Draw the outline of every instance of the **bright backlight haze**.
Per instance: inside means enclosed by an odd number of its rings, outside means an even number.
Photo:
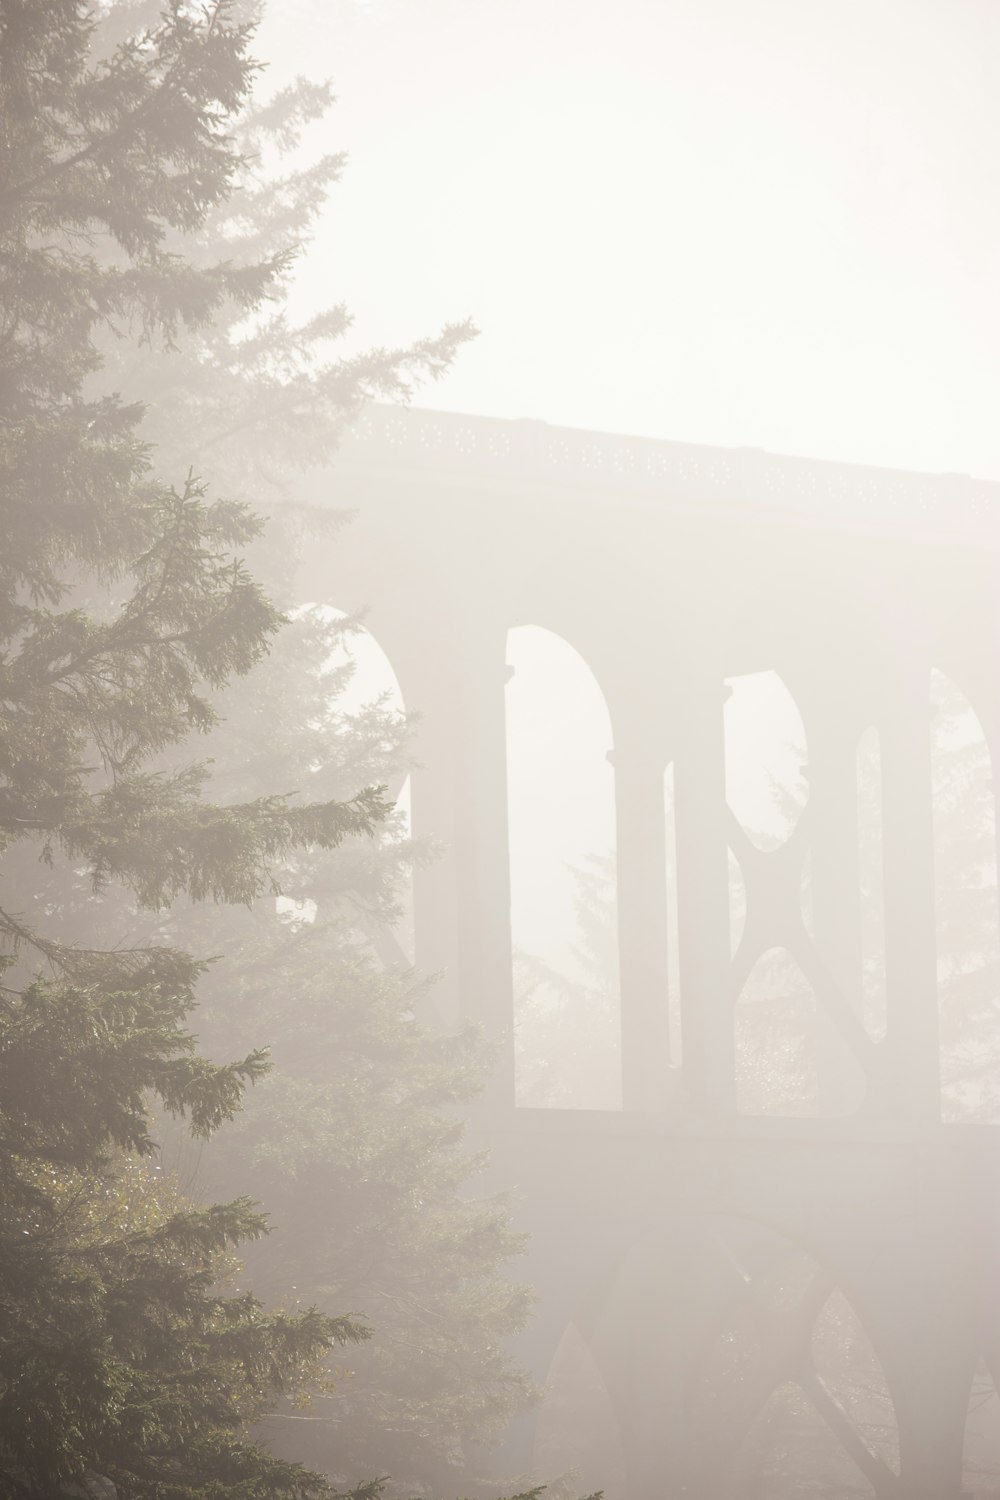
[[[985,0],[624,0],[614,5],[565,0],[281,0],[267,15],[258,44],[274,86],[297,73],[332,78],[339,104],[311,137],[309,150],[346,150],[350,159],[292,299],[299,315],[344,299],[355,314],[357,344],[400,342],[469,315],[483,332],[440,386],[419,394],[421,404],[469,412],[918,469],[1000,476],[996,247],[1000,236],[1000,9]]]

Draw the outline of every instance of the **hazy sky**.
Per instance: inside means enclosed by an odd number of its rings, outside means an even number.
[[[572,425],[1000,478],[1000,301],[996,289],[1000,215],[1000,6],[993,0],[417,0],[275,0],[258,44],[276,84],[295,71],[333,78],[339,103],[313,141],[314,149],[346,149],[351,160],[295,294],[299,311],[342,299],[356,312],[358,341],[396,343],[468,314],[483,329],[479,342],[420,404]]]

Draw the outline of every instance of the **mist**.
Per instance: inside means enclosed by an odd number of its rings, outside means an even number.
[[[1000,1493],[1000,909],[994,757],[1000,744],[996,244],[997,16],[989,4],[625,1],[619,7],[352,0],[157,6],[0,0],[0,635],[0,1499],[179,1500],[538,1500],[980,1500]]]

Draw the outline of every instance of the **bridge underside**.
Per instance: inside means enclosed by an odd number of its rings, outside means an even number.
[[[518,1220],[531,1229],[526,1277],[541,1289],[539,1308],[520,1351],[540,1383],[550,1379],[567,1327],[575,1328],[604,1394],[608,1433],[592,1462],[609,1464],[616,1443],[621,1459],[619,1475],[586,1474],[594,1484],[617,1476],[629,1496],[731,1497],[812,1494],[870,1494],[927,1500],[960,1495],[968,1408],[978,1370],[1000,1377],[1000,1154],[988,1140],[924,1142],[783,1133],[684,1137],[629,1116],[520,1111],[506,1128],[495,1123],[488,1132],[493,1182],[513,1188]],[[503,1456],[509,1470],[529,1473],[543,1455],[536,1429],[546,1423],[544,1407],[512,1431]],[[780,1396],[792,1413],[776,1443],[764,1420]],[[565,1452],[584,1435],[570,1412]],[[562,1380],[581,1405],[581,1381],[569,1371]],[[825,1447],[826,1484],[818,1471],[817,1447]]]

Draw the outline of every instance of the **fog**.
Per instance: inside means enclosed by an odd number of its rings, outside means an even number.
[[[343,297],[352,310],[361,347],[425,334],[446,318],[472,316],[483,332],[442,386],[421,393],[420,404],[472,413],[937,471],[1000,475],[996,430],[998,305],[991,250],[997,239],[998,15],[989,0],[845,0],[835,7],[784,0],[627,0],[615,6],[559,0],[514,0],[502,7],[451,0],[288,0],[265,17],[261,43],[269,83],[328,71],[338,105],[306,151],[347,150],[350,164],[297,281],[291,306],[301,312]]]
[[[1000,898],[995,757],[1000,751],[1000,311],[993,266],[1000,229],[1000,17],[989,0],[623,0],[615,7],[561,0],[237,0],[231,5],[0,6],[0,882],[0,1500],[413,1500],[979,1500],[1000,1495]]]
[[[414,873],[417,966],[441,971],[439,1023],[470,1015],[493,1035],[501,1057],[473,1130],[492,1155],[491,1182],[515,1190],[539,1307],[519,1347],[550,1396],[504,1449],[520,1471],[627,1495],[990,1494],[999,1483],[1000,1408],[990,1362],[997,1307],[992,1278],[1000,1044],[998,888],[990,725],[996,724],[993,488],[956,479],[651,442],[514,421],[373,409],[344,443],[338,472],[307,477],[312,499],[356,508],[336,559],[309,560],[307,589],[328,569],[348,608],[369,597],[366,626],[395,665],[406,705],[423,703],[410,788],[414,834],[442,839],[434,866]],[[372,692],[394,687],[370,645],[363,668]],[[375,574],[406,575],[408,589],[377,592]],[[426,633],[413,619],[415,600],[434,601]]]

